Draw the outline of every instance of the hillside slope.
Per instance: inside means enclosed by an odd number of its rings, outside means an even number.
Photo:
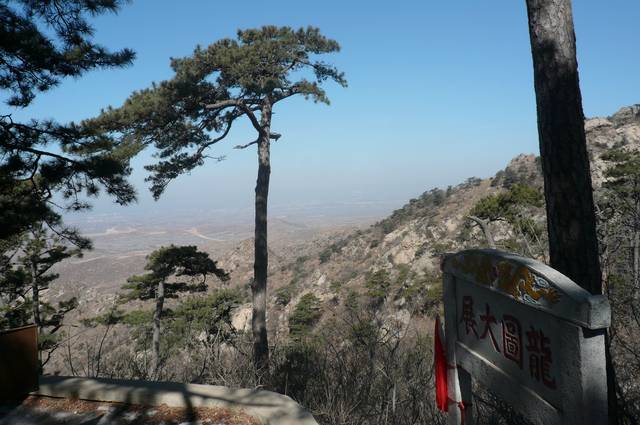
[[[292,249],[298,255],[287,262],[274,263],[270,269],[270,329],[276,336],[288,333],[288,319],[297,302],[306,294],[313,293],[330,311],[344,303],[350,290],[365,295],[372,290],[367,285],[374,273],[383,270],[387,272],[385,287],[386,299],[379,306],[391,317],[408,319],[426,313],[433,301],[429,297],[438,295],[440,254],[478,246],[487,246],[481,230],[467,218],[473,208],[482,198],[504,192],[516,184],[527,185],[541,191],[543,184],[539,159],[534,154],[517,156],[493,177],[486,179],[471,178],[455,187],[429,190],[395,211],[388,217],[365,229],[333,234],[321,240],[310,241]],[[612,148],[640,150],[640,104],[622,109],[610,117],[588,119],[585,126],[590,156],[594,190],[602,185],[606,165],[601,156]],[[231,270],[236,284],[244,283],[251,278],[252,243],[247,241],[222,259],[222,264]],[[512,243],[516,236],[508,226],[498,223],[492,225],[498,247],[509,250],[518,250]],[[545,220],[544,206],[529,210],[530,218],[544,232]],[[245,320],[250,317],[248,303],[238,314]],[[236,324],[243,329],[249,323],[244,320],[237,320]]]

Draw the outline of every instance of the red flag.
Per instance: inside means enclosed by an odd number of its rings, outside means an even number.
[[[436,316],[434,339],[434,363],[436,386],[436,404],[438,409],[445,412],[448,412],[448,394],[447,371],[447,361],[445,352],[442,341],[442,327],[440,321],[439,316]]]

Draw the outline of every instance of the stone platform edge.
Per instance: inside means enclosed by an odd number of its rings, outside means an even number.
[[[156,406],[164,404],[170,407],[194,408],[201,407],[219,407],[239,410],[257,418],[267,425],[318,425],[312,415],[290,397],[266,390],[234,389],[222,386],[127,380],[54,376],[40,377],[39,389],[30,394],[36,395],[63,398],[70,398],[93,401],[126,403]]]

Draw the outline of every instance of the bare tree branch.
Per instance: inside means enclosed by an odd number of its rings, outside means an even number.
[[[497,249],[492,235],[488,226],[489,222],[488,220],[483,220],[476,216],[467,216],[467,220],[468,219],[478,224],[481,228],[483,232],[488,244],[491,249]]]
[[[222,109],[234,106],[240,108],[249,118],[252,124],[257,131],[262,134],[264,131],[253,111],[243,100],[235,99],[230,99],[211,104],[204,105],[206,109]]]
[[[253,141],[243,145],[238,145],[234,146],[234,149],[244,149],[259,142],[259,139],[257,139]],[[270,139],[272,139],[276,141],[281,137],[281,134],[272,132],[271,134],[270,132]]]
[[[257,139],[253,141],[243,145],[238,145],[234,146],[234,149],[244,149],[252,145],[257,144],[259,140]]]

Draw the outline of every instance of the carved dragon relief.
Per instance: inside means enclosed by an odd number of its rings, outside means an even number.
[[[526,266],[480,254],[466,254],[452,258],[452,266],[479,284],[485,285],[507,294],[514,298],[527,304],[552,306],[560,300],[562,294],[543,278],[530,271]]]

